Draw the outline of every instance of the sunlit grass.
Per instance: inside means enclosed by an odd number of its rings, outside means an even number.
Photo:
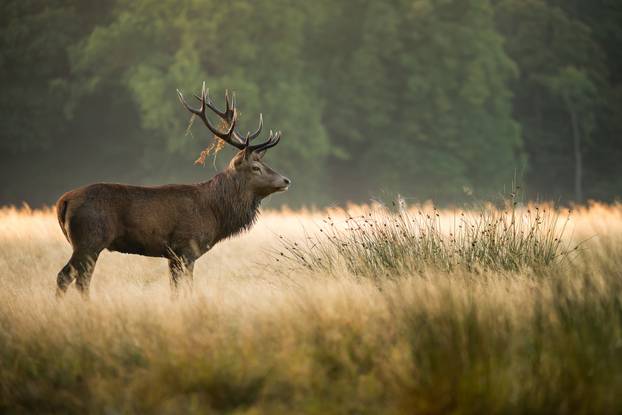
[[[515,198],[509,198],[503,210],[490,205],[484,205],[476,210],[442,213],[432,207],[409,210],[401,200],[393,204],[394,210],[382,205],[360,215],[354,215],[345,210],[345,218],[340,221],[330,216],[323,220],[316,235],[294,240],[280,236],[281,246],[274,254],[274,261],[288,263],[313,271],[329,273],[340,270],[342,265],[352,274],[374,278],[394,277],[416,273],[430,267],[441,271],[450,272],[462,267],[469,271],[483,269],[505,271],[519,271],[525,268],[540,268],[559,263],[568,258],[571,252],[578,249],[579,243],[570,247],[571,242],[564,238],[570,221],[570,211],[563,213],[549,206],[530,205],[519,208]]]
[[[371,413],[613,413],[622,411],[622,365],[622,206],[597,205],[574,209],[567,224],[568,211],[542,206],[517,206],[523,237],[508,240],[502,224],[511,224],[510,210],[466,211],[464,220],[476,227],[465,227],[464,241],[451,242],[462,217],[461,211],[436,211],[427,205],[393,213],[373,207],[353,207],[348,210],[359,222],[371,214],[376,222],[362,234],[352,233],[352,220],[338,210],[318,212],[265,212],[251,233],[219,244],[196,264],[194,292],[175,301],[170,296],[166,263],[162,260],[104,252],[95,271],[90,301],[83,301],[72,288],[62,302],[54,298],[55,276],[71,253],[51,211],[0,210],[0,412],[15,413]],[[362,247],[343,252],[328,243],[323,247],[336,266],[307,268],[279,258],[283,240],[302,245],[322,237],[321,229],[337,228],[341,238],[368,238],[383,260],[370,257]],[[493,223],[500,223],[471,255],[471,266],[456,249],[478,237]],[[420,244],[398,234],[407,223],[412,224],[406,235],[433,238]],[[583,242],[580,249],[561,262],[557,256]],[[383,235],[384,222],[391,227],[389,243],[374,239]],[[533,237],[524,235],[536,225]]]

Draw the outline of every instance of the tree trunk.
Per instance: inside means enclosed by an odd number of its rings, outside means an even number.
[[[576,112],[572,105],[569,105],[569,110],[571,118],[574,146],[574,152],[575,170],[574,179],[575,201],[577,203],[583,203],[583,191],[582,184],[583,174],[581,140],[579,124]]]

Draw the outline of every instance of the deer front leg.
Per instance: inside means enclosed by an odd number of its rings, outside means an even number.
[[[192,287],[193,277],[194,260],[186,257],[179,257],[175,258],[169,259],[169,264],[171,288],[175,294],[182,286],[186,288],[190,291]]]

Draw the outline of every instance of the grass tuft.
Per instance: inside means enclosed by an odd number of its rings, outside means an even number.
[[[489,203],[475,210],[441,215],[437,208],[409,210],[401,199],[395,202],[392,209],[385,206],[379,206],[358,216],[347,213],[340,223],[330,216],[323,220],[318,232],[312,236],[307,234],[302,242],[281,237],[281,248],[273,253],[273,259],[313,271],[334,273],[345,267],[355,275],[373,278],[379,278],[419,273],[429,268],[450,272],[462,267],[468,271],[487,270],[517,272],[526,268],[540,268],[561,262],[579,246],[570,247],[565,238],[570,220],[570,210],[565,215],[549,206],[528,205],[519,207],[514,191],[502,210]]]

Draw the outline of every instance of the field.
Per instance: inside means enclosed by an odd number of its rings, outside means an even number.
[[[349,250],[340,263],[337,245],[325,244],[316,257],[311,244],[321,228],[343,227],[346,219],[342,212],[264,212],[253,231],[217,245],[196,264],[193,291],[172,299],[165,260],[103,252],[94,274],[90,300],[84,301],[72,286],[61,302],[54,297],[56,275],[71,253],[52,211],[4,208],[0,212],[0,413],[164,413],[307,414],[573,413],[622,413],[622,206],[594,205],[572,211],[559,248],[562,255],[531,263],[540,253],[541,238],[516,247],[524,260],[503,262],[508,253],[485,244],[479,260],[469,263],[426,244],[417,252],[391,250],[393,256],[373,264]],[[460,213],[421,207],[435,222],[453,224]],[[563,220],[535,230],[558,235],[567,213],[558,211]],[[364,216],[367,208],[357,207],[353,214]],[[308,251],[297,259],[295,247]],[[330,267],[321,261],[333,258]],[[446,253],[443,262],[434,257]]]

